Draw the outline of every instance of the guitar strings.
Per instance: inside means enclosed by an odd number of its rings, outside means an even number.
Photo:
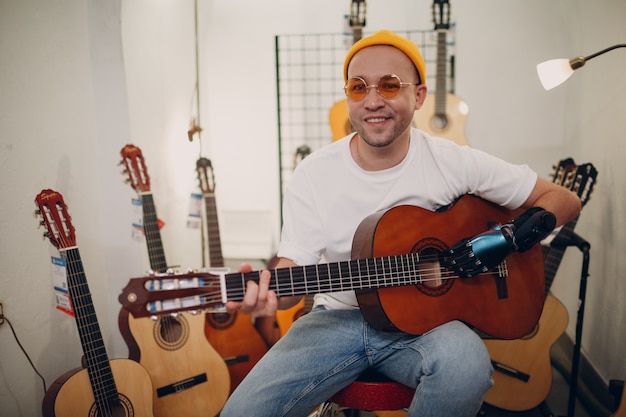
[[[111,407],[119,404],[119,398],[108,359],[95,313],[84,271],[78,248],[74,246],[65,248],[60,252],[67,262],[67,277],[75,319],[79,328],[83,345],[84,359],[87,363],[87,368],[90,378],[95,401],[99,412],[106,416],[113,416]],[[99,347],[102,352],[98,353],[92,350]],[[90,315],[93,321],[89,321]]]
[[[270,270],[273,278],[269,288],[276,291],[279,296],[292,296],[326,292],[373,288],[384,288],[398,286],[438,284],[433,286],[443,285],[445,280],[461,278],[454,272],[441,266],[424,266],[430,264],[438,264],[439,259],[438,255],[424,255],[419,262],[410,264],[402,263],[398,264],[398,260],[403,257],[414,257],[418,254],[403,255],[347,261],[334,264],[323,264],[276,269]],[[186,310],[220,304],[222,300],[221,292],[215,282],[216,277],[208,273],[200,273],[185,275],[169,275],[166,279],[183,279],[193,276],[201,277],[196,288],[201,289],[206,288],[206,292],[193,292],[193,296],[183,298],[190,303],[184,309]],[[226,274],[227,299],[235,301],[243,299],[247,280],[259,281],[260,270],[249,273]],[[496,268],[481,274],[480,277],[491,276],[500,277],[507,274],[506,261]],[[317,273],[314,279],[307,278],[307,268],[315,268]],[[364,264],[365,272],[353,271],[349,268],[354,265],[360,268]],[[279,274],[289,272],[288,280],[279,281]],[[385,261],[396,260],[393,264],[385,266],[375,263]],[[319,277],[319,268],[326,268],[323,279]],[[339,269],[333,273],[330,265],[336,265]],[[345,278],[346,271],[341,269],[341,265],[349,267]],[[174,308],[162,312],[178,311]],[[240,285],[232,285],[238,281]]]

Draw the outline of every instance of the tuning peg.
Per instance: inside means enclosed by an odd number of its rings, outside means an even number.
[[[35,209],[33,212],[33,216],[34,218],[38,218],[41,214],[41,210],[39,209]]]

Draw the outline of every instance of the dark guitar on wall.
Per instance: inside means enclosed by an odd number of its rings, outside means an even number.
[[[295,305],[287,309],[277,311],[275,318],[269,317],[260,317],[256,319],[255,326],[266,342],[269,347],[278,341],[287,331],[293,322],[305,314],[311,311],[313,304],[313,293],[305,296]],[[306,145],[300,145],[294,154],[293,169],[306,157],[311,153],[310,147]],[[267,263],[267,269],[275,269],[279,260],[275,254]]]
[[[439,265],[440,253],[465,237],[475,235],[496,224],[508,222],[518,214],[487,202],[477,197],[466,195],[445,211],[433,212],[413,206],[399,206],[368,216],[360,225],[354,237],[351,261],[270,270],[272,277],[270,288],[276,291],[279,297],[348,290],[356,290],[360,308],[368,322],[378,329],[395,329],[412,334],[421,334],[450,320],[460,320],[494,337],[512,339],[526,335],[535,327],[542,310],[544,298],[543,262],[540,245],[536,245],[527,252],[510,254],[501,264],[489,271],[469,279],[460,279],[452,272]],[[199,278],[202,283],[198,288],[158,291],[151,291],[146,288],[155,277],[131,278],[118,300],[136,316],[155,314],[145,309],[147,303],[187,297],[197,297],[198,303],[190,308],[206,308],[223,309],[223,302],[242,300],[247,280],[259,280],[259,270],[248,273],[204,273],[180,274],[178,279]]]
[[[267,345],[254,326],[250,315],[239,313],[230,314],[225,312],[218,313],[207,313],[204,332],[209,342],[226,361],[230,375],[230,392],[234,390],[257,362],[267,351]],[[205,205],[206,228],[209,252],[209,266],[220,268],[224,266],[215,192],[215,178],[212,164],[209,159],[202,157],[196,161],[196,169]]]
[[[454,94],[448,93],[447,80],[447,33],[450,28],[450,5],[448,0],[435,0],[432,5],[433,11],[434,28],[437,33],[437,59],[436,86],[434,94],[428,94],[422,107],[415,112],[413,120],[415,127],[425,131],[434,136],[440,136],[452,140],[461,145],[468,145],[464,132],[465,123],[467,118],[468,106],[464,101]]]
[[[494,385],[486,394],[485,402],[499,408],[514,411],[528,410],[537,406],[547,398],[552,385],[552,366],[550,356],[550,349],[566,329],[568,321],[568,312],[564,305],[549,292],[565,250],[566,246],[542,246],[546,286],[544,307],[537,327],[529,334],[517,340],[506,340],[488,339],[484,340],[493,363],[495,371],[493,375]],[[577,193],[584,208],[589,199],[597,178],[597,171],[591,163],[577,165],[570,157],[557,163],[553,177],[553,182]],[[578,218],[575,218],[562,227],[552,242],[571,237]]]
[[[230,380],[227,367],[221,356],[206,338],[204,332],[204,315],[196,312],[175,313],[154,317],[137,317],[124,308],[119,312],[118,323],[122,335],[129,348],[129,356],[143,365],[150,375],[154,388],[154,413],[155,417],[204,416],[213,416],[218,414],[229,395]],[[150,179],[141,149],[133,145],[127,145],[120,151],[130,185],[141,196],[144,224],[150,267],[154,274],[163,278],[158,283],[161,289],[190,284],[185,282],[168,280],[167,265],[158,223],[158,218],[151,190]]]
[[[59,251],[62,257],[66,261],[68,290],[84,355],[83,362],[87,368],[79,368],[69,371],[58,378],[47,390],[43,399],[42,412],[44,417],[128,416],[147,417],[152,416],[152,393],[150,377],[142,366],[130,359],[117,359],[109,360],[96,315],[69,213],[60,193],[48,189],[42,191],[36,196],[37,214],[41,216],[41,224],[47,228],[45,235]]]

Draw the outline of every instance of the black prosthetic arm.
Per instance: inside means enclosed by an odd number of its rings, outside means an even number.
[[[508,223],[496,226],[471,238],[463,239],[447,251],[442,254],[442,265],[454,270],[461,277],[470,277],[487,271],[502,262],[507,255],[515,251],[522,252],[527,250],[546,237],[554,228],[556,224],[556,219],[553,213],[547,211],[540,207],[534,207],[529,209],[517,218]]]

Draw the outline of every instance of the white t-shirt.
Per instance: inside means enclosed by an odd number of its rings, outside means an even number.
[[[352,134],[313,153],[299,163],[288,183],[283,204],[283,227],[278,256],[292,259],[297,265],[310,265],[319,263],[323,256],[326,262],[350,261],[353,237],[361,221],[370,214],[404,204],[412,205],[433,211],[446,206],[465,194],[472,194],[512,210],[521,206],[529,196],[537,180],[537,174],[526,165],[514,165],[476,149],[458,145],[447,139],[432,137],[420,130],[412,129],[409,152],[401,163],[389,169],[372,172],[362,170],[352,158],[349,146]],[[354,309],[359,307],[353,290],[315,295],[315,305],[322,304],[331,309]]]

